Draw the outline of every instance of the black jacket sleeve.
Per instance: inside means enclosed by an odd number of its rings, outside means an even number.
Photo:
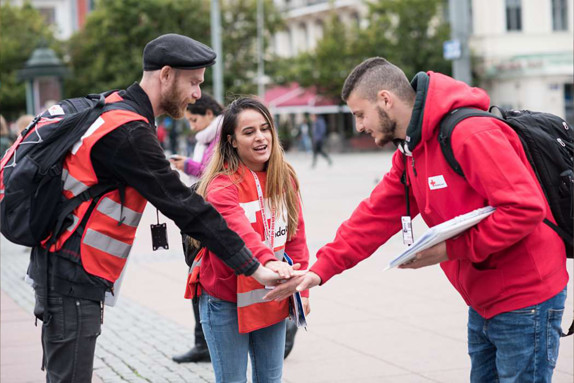
[[[122,125],[98,141],[92,150],[92,161],[100,182],[120,182],[132,187],[166,216],[174,221],[182,232],[199,240],[238,274],[251,275],[257,268],[259,263],[252,255],[240,237],[228,227],[221,215],[207,202],[180,181],[178,173],[172,169],[159,143],[153,127],[143,122],[137,121]]]

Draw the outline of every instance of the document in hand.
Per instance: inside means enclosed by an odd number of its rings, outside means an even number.
[[[289,299],[289,313],[290,319],[294,321],[297,327],[304,327],[306,330],[307,324],[306,319],[304,311],[300,292],[295,292]],[[284,258],[290,265],[294,265],[292,259],[284,252]]]
[[[409,261],[414,258],[416,254],[439,243],[455,236],[473,226],[494,212],[495,207],[487,206],[456,217],[452,219],[430,228],[416,241],[401,254],[391,261],[385,270],[398,266]]]

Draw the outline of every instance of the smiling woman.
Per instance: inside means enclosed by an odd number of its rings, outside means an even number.
[[[209,166],[200,183],[198,190],[222,215],[231,229],[237,232],[257,259],[264,265],[282,276],[292,276],[294,268],[307,268],[309,254],[307,246],[299,196],[299,185],[293,168],[285,161],[274,124],[268,109],[255,98],[240,98],[231,103],[224,113],[219,141]],[[186,297],[191,298],[198,289],[202,291],[199,300],[201,322],[213,364],[217,382],[230,381],[245,381],[248,354],[252,354],[254,381],[281,382],[285,342],[285,321],[289,311],[287,302],[264,301],[263,297],[268,290],[253,279],[237,276],[211,252],[207,251],[202,256],[198,274],[191,272]],[[283,259],[286,252],[297,263],[292,269]],[[305,312],[309,313],[308,292],[303,292]]]

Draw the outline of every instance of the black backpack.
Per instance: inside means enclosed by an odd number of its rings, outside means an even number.
[[[463,171],[454,156],[451,144],[451,136],[454,129],[459,122],[469,117],[483,116],[497,119],[506,123],[518,134],[527,157],[536,175],[543,190],[557,225],[545,218],[544,222],[560,235],[566,245],[566,254],[568,258],[573,258],[574,214],[573,188],[574,178],[574,131],[563,119],[552,114],[525,110],[507,110],[492,106],[490,112],[495,108],[499,110],[503,117],[484,111],[471,108],[461,108],[452,111],[443,118],[440,125],[439,140],[442,151],[447,161],[454,171],[464,177]]]
[[[50,237],[54,240],[70,221],[69,215],[82,202],[101,195],[120,186],[98,184],[67,201],[62,193],[63,188],[62,173],[64,159],[73,146],[104,111],[115,109],[136,110],[125,100],[105,105],[105,98],[110,92],[65,100],[36,117],[4,155],[0,163],[0,231],[9,240],[17,244],[33,247],[37,246]]]

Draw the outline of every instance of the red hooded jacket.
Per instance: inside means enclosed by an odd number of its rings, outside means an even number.
[[[439,73],[418,73],[412,83],[416,96],[413,114],[407,132],[407,174],[410,186],[411,217],[419,213],[429,227],[486,205],[497,207],[492,215],[454,239],[446,241],[448,259],[440,265],[449,280],[467,303],[485,318],[540,303],[552,297],[564,289],[568,280],[564,244],[558,235],[542,221],[545,217],[555,222],[541,188],[528,162],[518,136],[510,127],[495,119],[472,117],[460,122],[452,137],[452,147],[466,177],[456,174],[445,160],[438,141],[439,123],[446,113],[460,107],[472,107],[485,110],[489,107],[489,97],[482,89],[474,88]],[[397,150],[394,155],[392,167],[368,198],[361,202],[350,218],[339,227],[334,241],[321,248],[317,254],[318,260],[311,268],[324,282],[368,257],[401,228],[401,217],[406,211],[405,191],[400,179],[405,167],[403,154]]]

